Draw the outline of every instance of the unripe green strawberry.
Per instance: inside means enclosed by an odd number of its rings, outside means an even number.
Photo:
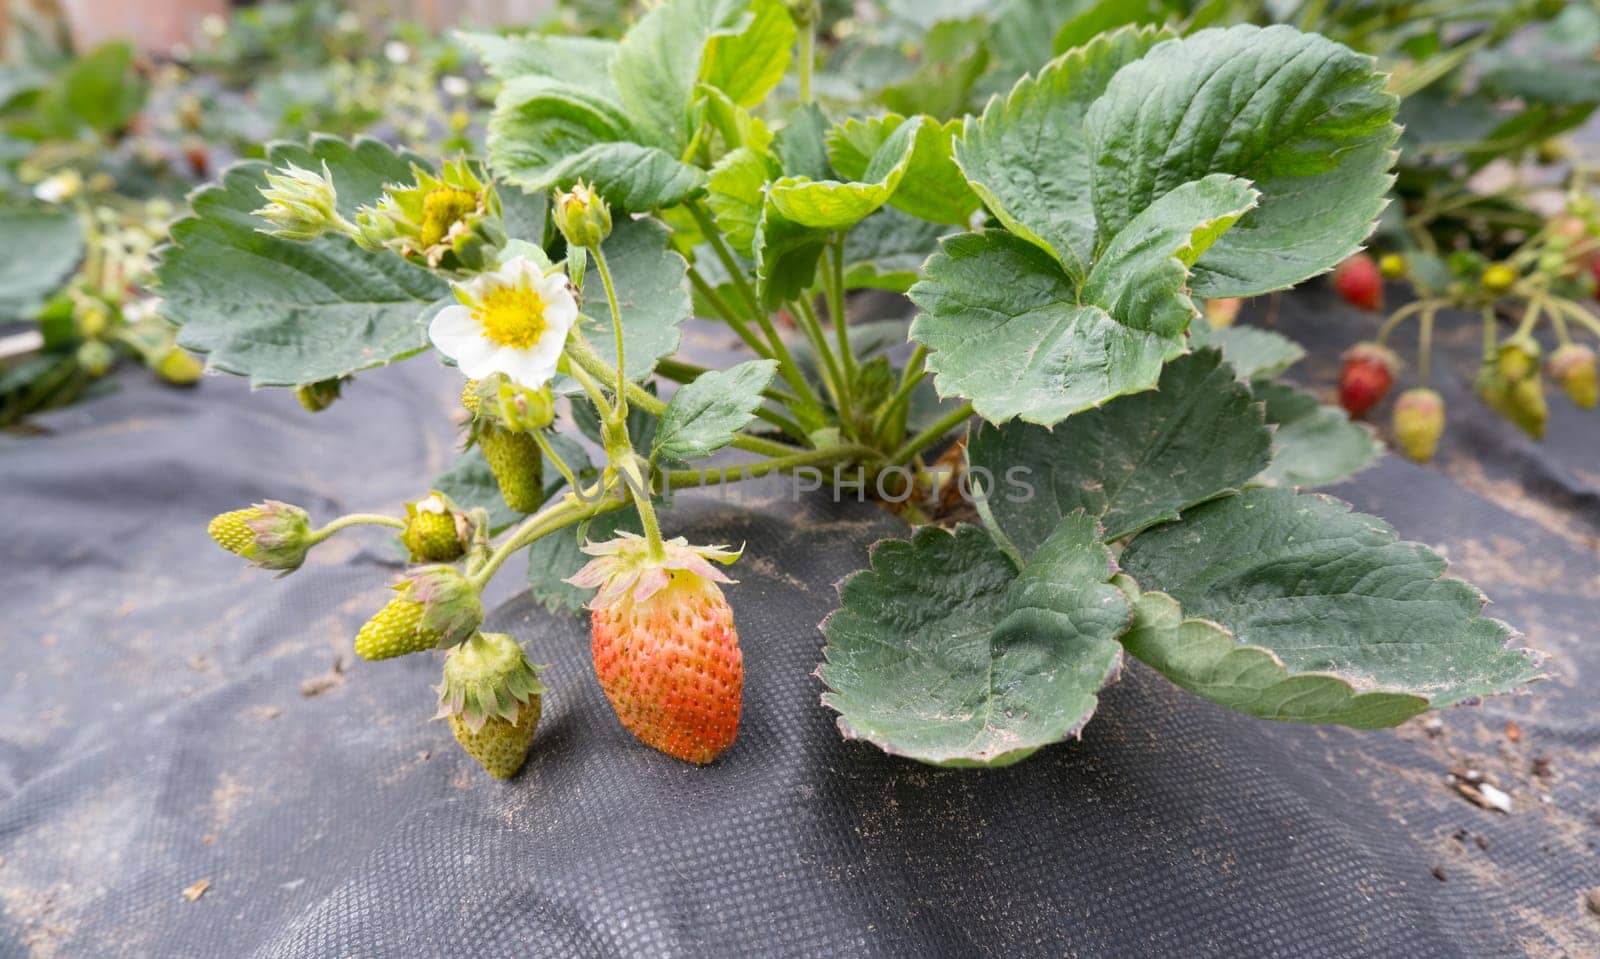
[[[1445,426],[1445,405],[1437,392],[1423,387],[1406,390],[1398,399],[1394,409],[1392,423],[1395,436],[1408,457],[1417,462],[1428,462],[1434,455]]]
[[[540,667],[533,666],[513,638],[505,634],[479,633],[452,650],[445,660],[439,694],[439,717],[447,718],[457,741],[470,756],[497,778],[509,779],[521,768],[528,754],[541,712],[541,701],[545,688],[537,676]]]
[[[1594,351],[1586,346],[1569,343],[1558,348],[1550,357],[1550,370],[1553,377],[1562,387],[1569,399],[1578,406],[1588,409],[1594,408],[1600,400],[1600,377],[1597,377],[1596,358]]]
[[[664,543],[664,556],[651,558],[646,540],[627,533],[613,541],[585,546],[584,551],[596,557],[568,582],[581,588],[600,587],[591,602],[592,652],[596,674],[621,723],[641,741],[671,756],[699,764],[713,762],[736,738],[742,703],[742,657],[731,609],[718,584],[732,582],[708,561],[732,562],[738,555],[718,547],[691,547],[681,538]]]
[[[354,649],[359,656],[371,662],[436,648],[441,637],[438,633],[422,627],[424,604],[401,596],[395,597],[361,627],[354,641]]]
[[[309,515],[298,507],[277,501],[268,500],[250,507],[221,514],[212,519],[208,526],[208,533],[222,548],[252,561],[258,567],[279,571],[285,575],[301,566],[313,542],[310,536]]]
[[[493,424],[483,424],[478,431],[476,439],[495,478],[506,504],[519,513],[533,513],[544,501],[542,452],[531,433],[513,431]]]
[[[1520,428],[1536,438],[1543,438],[1549,408],[1544,396],[1536,358],[1532,358],[1525,347],[1515,342],[1502,346],[1494,361],[1486,363],[1479,374],[1478,389],[1485,402]]]
[[[1496,354],[1496,362],[1500,375],[1509,383],[1517,382],[1536,375],[1539,370],[1540,347],[1536,342],[1526,337],[1510,339],[1500,346]]]
[[[1484,270],[1481,280],[1483,288],[1492,295],[1499,295],[1508,292],[1515,284],[1520,277],[1517,271],[1512,267],[1503,263],[1497,263],[1491,265]]]
[[[324,411],[340,398],[343,384],[346,378],[333,378],[308,384],[304,384],[296,388],[296,399],[306,411],[314,413]]]
[[[1402,255],[1394,253],[1382,255],[1378,262],[1380,274],[1387,279],[1398,279],[1404,276],[1407,270],[1407,262]]]
[[[465,514],[455,508],[447,496],[437,491],[432,491],[429,496],[414,503],[406,503],[406,526],[401,535],[402,542],[409,551],[413,562],[449,562],[463,555],[469,532],[469,526]]]
[[[393,588],[399,593],[360,629],[354,643],[356,653],[366,660],[378,660],[461,643],[475,632],[484,617],[477,587],[451,566],[430,566],[420,570]]]
[[[173,347],[158,359],[153,368],[158,376],[167,383],[178,386],[189,386],[195,384],[204,374],[204,366],[195,356],[182,348]]]

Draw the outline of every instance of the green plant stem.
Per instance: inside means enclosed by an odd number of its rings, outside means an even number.
[[[906,463],[927,447],[941,439],[954,428],[967,420],[974,412],[971,401],[961,405],[928,428],[910,439],[887,459],[892,466]]]
[[[842,367],[847,377],[846,386],[853,382],[856,371],[856,362],[848,335],[848,320],[844,290],[843,267],[843,237],[841,233],[829,246],[829,256],[824,264],[825,274],[825,286],[831,321],[834,325]]]
[[[1543,311],[1546,300],[1545,296],[1539,295],[1531,298],[1523,317],[1514,333],[1514,338],[1519,338],[1529,335],[1535,327],[1540,315]]]
[[[546,535],[596,516],[622,508],[627,501],[619,497],[606,497],[585,501],[570,493],[561,501],[524,520],[499,546],[492,549],[488,558],[471,576],[473,582],[480,590],[511,555]],[[674,470],[664,474],[668,487],[674,489],[692,488],[707,485],[710,481],[723,482],[755,478],[773,472],[859,459],[874,454],[870,448],[849,444],[820,450],[799,451],[765,460],[723,468],[714,474],[709,470]]]
[[[1550,304],[1554,309],[1563,313],[1587,329],[1596,336],[1600,336],[1600,320],[1591,315],[1582,307],[1577,304],[1560,297],[1550,297]]]
[[[690,201],[684,205],[697,224],[751,312],[752,316],[764,315],[765,311],[761,308],[759,300],[743,269],[733,254],[709,210],[699,201]]]
[[[1484,307],[1481,312],[1483,322],[1482,345],[1484,361],[1494,360],[1497,348],[1496,335],[1496,319],[1492,308]]]
[[[773,353],[770,347],[755,336],[746,323],[737,316],[718,293],[692,264],[687,271],[692,284],[700,294],[750,349],[762,358],[772,358]]]
[[[789,303],[797,324],[805,333],[817,357],[825,388],[833,398],[842,415],[844,410],[843,389],[844,378],[837,360],[822,331],[820,321],[809,299],[803,296]]]
[[[801,451],[793,446],[745,434],[738,434],[731,445],[737,448],[763,455],[774,456],[784,456]],[[609,366],[583,339],[575,338],[568,344],[568,356],[572,361],[574,370],[581,368],[589,370],[600,369],[602,373],[609,372]],[[629,401],[654,416],[659,417],[665,410],[667,404],[635,384],[627,383],[626,388]]]
[[[360,525],[374,525],[404,530],[407,526],[405,519],[374,513],[353,513],[338,517],[321,527],[308,533],[308,542],[313,545],[322,542],[341,530]]]
[[[881,432],[889,425],[901,406],[907,403],[915,388],[922,379],[924,366],[928,352],[927,348],[919,343],[914,349],[912,354],[902,372],[901,380],[896,390],[890,397],[875,419],[875,432]]]
[[[762,307],[742,268],[733,255],[709,211],[698,201],[685,204],[718,258],[728,273],[770,343],[773,358],[779,362],[782,375],[799,397],[821,408],[820,398],[805,380],[782,338],[773,325],[766,311]]]
[[[543,430],[532,430],[531,434],[543,455],[553,463],[566,481],[569,488],[575,490],[579,488],[576,477],[570,467],[551,445],[545,435]]]
[[[665,474],[670,487],[676,489],[726,483],[756,478],[775,472],[782,472],[809,466],[818,466],[864,459],[876,455],[876,450],[856,443],[808,451],[752,462],[714,468],[673,470]]]
[[[612,319],[616,354],[615,391],[618,415],[626,415],[625,385],[627,381],[625,372],[624,351],[624,339],[620,309],[608,263],[601,247],[597,244],[588,248],[590,256],[594,259],[604,287]]]
[[[568,371],[580,385],[596,408],[598,414],[603,419],[612,407],[606,398],[596,379],[585,370],[582,365],[575,362],[568,362]],[[567,349],[569,361],[579,345],[598,361],[599,356],[592,354],[592,348],[582,339],[581,334],[569,340]],[[609,368],[602,360],[599,364],[603,375],[609,374]]]
[[[1374,340],[1380,346],[1384,345],[1387,338],[1404,320],[1431,306],[1435,308],[1439,305],[1439,301],[1432,299],[1422,299],[1407,305],[1398,310],[1381,325]]]
[[[1434,323],[1437,310],[1431,306],[1422,311],[1419,329],[1419,343],[1418,350],[1419,374],[1422,385],[1427,387],[1430,383],[1431,365],[1431,348]]]
[[[812,90],[812,79],[814,67],[815,17],[808,17],[804,23],[799,24],[798,51],[798,76],[799,96],[802,103],[811,103],[813,99]]]
[[[560,502],[528,518],[499,547],[494,547],[484,564],[472,574],[471,581],[480,591],[510,556],[543,536],[602,513],[621,508],[626,501],[620,498],[606,498],[587,503],[570,494]]]

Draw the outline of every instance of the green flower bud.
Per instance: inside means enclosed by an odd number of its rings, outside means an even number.
[[[275,229],[263,231],[276,236],[297,240],[309,240],[330,232],[350,232],[347,224],[337,211],[337,192],[325,161],[320,174],[288,163],[286,167],[266,172],[267,186],[259,191],[268,202],[254,213],[274,225]]]
[[[309,517],[305,510],[289,504],[268,500],[251,507],[218,515],[208,524],[208,534],[224,549],[250,560],[258,567],[289,573],[301,566],[311,545]]]
[[[556,225],[570,246],[585,248],[599,247],[610,233],[613,225],[608,205],[591,188],[580,180],[570,191],[558,191],[553,204]]]

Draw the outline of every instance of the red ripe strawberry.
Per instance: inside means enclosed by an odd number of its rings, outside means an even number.
[[[207,179],[210,174],[210,152],[206,146],[199,144],[193,144],[184,149],[185,159],[193,176],[199,179]]]
[[[593,660],[598,679],[622,724],[641,741],[675,758],[698,764],[710,763],[735,741],[741,710],[743,674],[741,652],[731,610],[718,584],[732,582],[708,561],[732,562],[739,554],[716,547],[690,547],[682,537],[666,542],[661,556],[652,557],[646,539],[624,532],[617,540],[584,546],[584,552],[597,557],[567,581],[581,588],[600,587],[590,604]]]
[[[1335,271],[1333,278],[1335,289],[1344,300],[1362,309],[1380,310],[1383,303],[1383,285],[1380,270],[1373,258],[1363,252],[1346,259]]]
[[[1393,352],[1375,343],[1362,341],[1343,354],[1344,364],[1339,381],[1339,397],[1341,405],[1353,419],[1363,416],[1387,394],[1393,384],[1395,372],[1399,364]]]

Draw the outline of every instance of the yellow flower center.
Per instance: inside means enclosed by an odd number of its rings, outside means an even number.
[[[473,312],[474,317],[482,326],[486,337],[499,345],[519,349],[526,349],[536,344],[547,328],[544,301],[535,289],[517,286],[497,288],[486,294]]]
[[[473,193],[453,188],[443,187],[432,190],[423,199],[423,216],[419,239],[424,247],[430,247],[443,241],[449,232],[450,228],[477,210],[477,196]]]

